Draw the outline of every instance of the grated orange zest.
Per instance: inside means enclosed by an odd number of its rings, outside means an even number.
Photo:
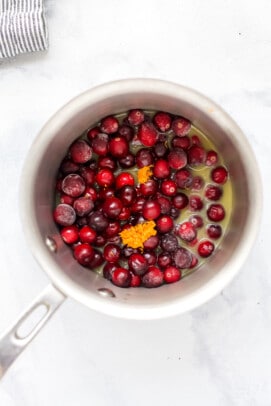
[[[145,166],[139,169],[138,170],[137,177],[138,175],[138,182],[141,184],[147,182],[152,175],[153,173],[151,167],[152,169],[153,165],[148,165],[150,166]]]
[[[127,229],[126,229],[119,233],[121,237],[123,244],[128,246],[132,248],[139,248],[143,249],[143,245],[144,243],[148,238],[157,234],[157,232],[154,228],[155,226],[155,222],[151,220],[143,223],[140,223]]]

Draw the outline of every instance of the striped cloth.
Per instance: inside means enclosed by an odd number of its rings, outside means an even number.
[[[46,50],[48,47],[48,39],[46,23],[44,13],[43,0],[0,0],[0,58],[10,58],[22,53],[40,51]]]

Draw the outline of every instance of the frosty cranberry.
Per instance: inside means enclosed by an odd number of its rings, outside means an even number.
[[[80,140],[75,141],[70,148],[70,152],[72,160],[76,163],[82,164],[87,162],[91,159],[92,155],[92,149],[89,144],[86,141],[78,139]]]
[[[172,148],[181,148],[185,150],[186,150],[190,147],[191,141],[190,143],[190,138],[187,136],[179,137],[177,136],[172,139],[171,144]]]
[[[117,262],[119,259],[121,254],[121,250],[120,247],[115,244],[109,244],[104,247],[103,255],[105,260],[109,262]]]
[[[159,243],[159,239],[157,235],[155,235],[150,237],[143,243],[143,245],[145,250],[153,250],[157,247]]]
[[[108,152],[108,135],[106,134],[100,133],[93,139],[92,144],[92,146],[93,152],[100,156],[106,156]]]
[[[128,142],[131,141],[134,135],[134,129],[128,125],[127,125],[124,124],[119,127],[118,133],[125,138]]]
[[[98,232],[102,232],[107,228],[109,223],[107,218],[106,218],[104,214],[98,211],[94,211],[89,217],[89,226]]]
[[[203,202],[201,198],[199,196],[195,195],[191,195],[189,199],[189,204],[190,210],[195,211],[200,211],[203,207]]]
[[[173,151],[172,149],[168,156],[168,162],[170,167],[175,170],[181,169],[185,167],[187,163],[187,157],[186,153],[183,149],[179,148],[175,148]]]
[[[148,263],[146,259],[142,254],[135,253],[131,255],[128,260],[129,267],[135,274],[140,276],[146,273],[148,267]]]
[[[131,214],[131,210],[127,207],[123,207],[119,215],[118,219],[121,221],[123,221],[128,220]]]
[[[145,219],[148,220],[153,220],[159,217],[161,213],[161,209],[159,204],[157,201],[153,200],[149,200],[148,202],[147,200],[143,207],[142,213]]]
[[[220,184],[224,184],[227,180],[228,176],[228,172],[225,167],[220,166],[215,168],[214,168],[211,173],[211,178],[214,182]]]
[[[190,147],[187,154],[188,154],[188,163],[191,165],[195,166],[202,165],[204,162],[205,164],[206,156],[206,152],[203,147],[195,145],[191,146],[193,147]]]
[[[91,168],[87,167],[80,167],[80,168],[79,172],[81,176],[84,180],[86,185],[92,185],[94,183],[95,179],[95,170]]]
[[[144,252],[143,256],[144,256],[147,261],[149,266],[151,265],[155,265],[157,260],[156,254],[155,253],[150,251],[151,252]]]
[[[178,247],[178,241],[175,235],[171,234],[166,234],[161,237],[160,242],[161,247],[164,251],[171,252],[175,252]]]
[[[212,185],[208,185],[205,191],[205,197],[210,200],[216,201],[219,200],[222,195],[222,189],[221,189],[217,186]]]
[[[220,225],[219,225],[212,224],[207,227],[207,233],[209,237],[213,239],[217,239],[221,237],[222,233],[222,229]]]
[[[128,287],[130,286],[131,278],[131,274],[129,270],[122,267],[119,267],[113,271],[111,279],[113,284],[114,284],[119,287]]]
[[[170,179],[166,179],[168,180],[163,180],[161,184],[161,191],[164,195],[168,196],[172,196],[176,195],[177,191],[177,183]]]
[[[174,120],[172,123],[172,129],[175,135],[180,136],[184,136],[188,134],[191,128],[191,122],[186,119],[182,117],[179,117],[175,119]]]
[[[177,193],[174,197],[173,195],[172,202],[173,206],[178,209],[183,209],[187,206],[189,201],[187,196],[183,193]]]
[[[168,113],[164,112],[157,112],[153,118],[153,121],[157,129],[162,132],[166,132],[170,130],[171,125],[171,121],[172,121],[171,117]]]
[[[154,288],[162,285],[163,283],[163,272],[158,268],[154,266],[150,266],[148,269],[147,273],[142,277],[142,282],[145,287],[150,288]]]
[[[109,151],[113,157],[118,158],[118,159],[121,158],[125,157],[128,153],[129,151],[129,146],[128,142],[125,137],[119,136],[114,137],[116,138],[111,138],[109,141],[108,148],[109,146]]]
[[[166,252],[162,252],[158,255],[157,262],[158,266],[162,268],[168,267],[172,262],[172,259],[170,253]]]
[[[98,160],[98,164],[99,168],[106,168],[111,170],[114,171],[116,170],[117,166],[116,162],[113,157],[109,156],[100,156]]]
[[[77,215],[81,217],[84,216],[85,216],[90,213],[93,209],[94,208],[94,204],[92,200],[90,198],[86,197],[80,197],[74,200],[73,207]]]
[[[60,169],[63,175],[68,175],[68,174],[77,172],[79,169],[79,165],[76,163],[68,159],[65,159],[62,163]]]
[[[75,221],[76,219],[76,215],[75,211],[70,205],[64,204],[59,204],[55,209],[53,214],[55,222],[60,225],[64,226],[68,226],[72,225]]]
[[[152,153],[149,149],[145,148],[141,148],[136,154],[135,159],[137,167],[140,168],[147,166],[150,166],[154,161]]]
[[[107,168],[103,168],[105,169],[101,169],[96,176],[96,181],[100,187],[107,187],[113,185],[115,178],[113,173],[112,170],[111,170]]]
[[[174,283],[181,279],[181,273],[179,269],[173,266],[170,266],[166,268],[164,272],[164,281],[167,283]]]
[[[191,172],[188,171],[190,170],[184,169],[180,169],[179,171],[178,169],[174,175],[174,179],[178,187],[183,189],[188,188],[190,187],[193,181],[193,178]]]
[[[203,240],[198,246],[198,254],[202,257],[209,257],[212,253],[214,249],[214,245],[211,241],[207,240]]]
[[[132,273],[131,276],[130,288],[131,287],[139,287],[141,284],[141,280],[140,276],[136,275]]]
[[[171,208],[171,204],[170,200],[166,197],[161,195],[162,196],[157,196],[157,200],[160,206],[161,210],[161,214],[167,214],[169,213]]]
[[[82,227],[79,232],[79,236],[82,243],[87,243],[92,244],[95,240],[97,235],[96,231],[92,228],[86,225]]]
[[[204,185],[204,181],[202,177],[198,176],[196,176],[193,178],[192,187],[190,187],[194,190],[200,190],[202,189]]]
[[[94,252],[92,260],[89,262],[88,267],[88,268],[93,270],[94,269],[98,267],[103,264],[104,260],[103,256],[102,256],[101,252],[96,249],[94,249]]]
[[[211,150],[207,152],[206,160],[205,163],[207,166],[211,166],[217,164],[218,160],[218,155],[215,151]]]
[[[164,142],[157,142],[153,148],[153,151],[155,155],[157,158],[161,158],[165,156],[167,154],[168,150]]]
[[[210,220],[216,222],[222,221],[224,219],[225,215],[225,211],[222,205],[220,204],[211,204],[207,211],[207,215]]]
[[[167,215],[163,215],[157,219],[156,224],[157,230],[161,233],[167,233],[171,231],[172,231],[173,227],[174,227],[174,223],[171,217]]]
[[[95,126],[97,127],[92,128],[87,131],[87,136],[90,142],[92,142],[92,141],[100,132],[100,131],[99,127]]]
[[[201,146],[201,142],[199,136],[197,135],[192,135],[191,138],[192,144],[196,146]]]
[[[75,259],[82,265],[84,266],[88,266],[91,261],[92,260],[94,255],[94,251],[92,247],[88,244],[86,243],[85,243],[75,246],[74,251],[73,251]]]
[[[170,170],[169,165],[167,161],[163,159],[158,159],[155,163],[153,167],[153,174],[156,178],[160,179],[164,179],[168,177],[170,173]]]
[[[203,225],[203,220],[201,216],[197,215],[194,215],[189,217],[189,222],[191,222],[195,228],[201,228]]]
[[[192,260],[192,253],[185,248],[181,247],[179,247],[173,254],[173,260],[176,266],[177,267],[181,269],[189,268],[191,266]]]
[[[139,127],[137,135],[139,140],[143,145],[147,147],[151,147],[156,143],[158,136],[157,132],[153,125],[151,123],[145,122],[139,126]]]
[[[80,175],[76,174],[69,174],[63,179],[62,184],[62,190],[65,194],[70,196],[73,197],[78,197],[84,193],[85,189],[85,183],[83,179]]]
[[[119,163],[122,168],[130,168],[134,166],[135,164],[135,158],[133,154],[132,153],[128,153],[126,156],[120,159],[119,158]]]
[[[130,206],[135,200],[137,196],[135,188],[131,186],[127,185],[128,186],[123,186],[118,192],[118,196],[124,206]]]
[[[127,185],[132,186],[134,186],[134,179],[132,175],[128,172],[121,172],[116,178],[116,189],[118,189],[122,188],[122,187]]]
[[[194,226],[191,222],[186,221],[184,222],[178,226],[177,231],[181,239],[187,242],[191,242],[192,241],[196,238],[197,234],[196,230]]]
[[[108,262],[104,265],[103,270],[103,275],[106,279],[110,280],[112,279],[112,275],[115,270],[120,267],[119,263],[110,263]]]
[[[103,211],[106,215],[107,217],[112,218],[117,218],[122,210],[123,204],[121,200],[117,198],[112,196],[113,197],[108,197],[104,202],[102,206]]]
[[[112,134],[117,132],[119,127],[119,124],[117,119],[113,116],[109,116],[102,119],[100,127],[102,132],[108,134]]]
[[[140,184],[139,188],[140,192],[143,196],[152,196],[157,192],[158,186],[156,181],[152,179],[149,179],[147,182]]]
[[[72,226],[67,226],[62,228],[60,232],[61,236],[63,240],[66,244],[73,244],[77,242],[79,238],[78,227],[74,226],[76,225],[70,225]]]
[[[130,110],[127,117],[128,122],[132,125],[136,126],[140,124],[144,121],[145,116],[143,111],[139,109],[132,109],[134,110]]]

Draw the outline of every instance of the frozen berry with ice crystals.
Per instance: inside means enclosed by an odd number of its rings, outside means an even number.
[[[228,172],[225,167],[220,166],[215,168],[214,168],[211,173],[211,177],[214,182],[220,184],[224,184],[227,180],[228,176]]]
[[[192,175],[190,171],[186,169],[180,169],[175,172],[173,180],[174,179],[176,183],[179,188],[184,189],[188,188],[192,185],[193,179]]]
[[[74,208],[67,204],[59,204],[55,209],[53,214],[55,222],[60,225],[63,226],[68,226],[72,225],[75,221],[76,219],[76,214]]]
[[[206,188],[205,193],[205,197],[210,200],[215,201],[219,200],[222,195],[222,189],[217,186],[212,185],[208,185]]]
[[[210,220],[216,222],[222,221],[224,219],[225,215],[225,211],[222,205],[220,204],[214,204],[210,205],[207,211],[207,215]]]
[[[140,124],[144,121],[145,115],[143,111],[139,109],[132,109],[134,110],[130,110],[127,117],[128,122],[132,125],[136,126]]]
[[[192,260],[192,253],[185,248],[181,247],[179,247],[173,254],[173,260],[176,266],[177,267],[181,269],[189,268],[191,266]]]
[[[175,170],[181,169],[185,167],[187,163],[187,157],[186,153],[183,149],[179,148],[175,148],[173,151],[172,149],[168,156],[168,163],[171,168]]]
[[[100,156],[106,156],[108,152],[108,135],[103,133],[100,133],[93,139],[92,144],[93,152]]]
[[[171,252],[175,252],[178,247],[178,241],[175,235],[171,234],[166,234],[161,237],[160,242],[161,247],[164,251]]]
[[[197,234],[196,230],[194,226],[191,222],[187,221],[185,221],[177,227],[177,232],[180,238],[185,241],[187,242],[191,242],[192,241],[196,238]]]
[[[164,272],[164,281],[167,283],[174,283],[180,280],[181,278],[181,271],[177,268],[173,266],[170,266],[166,268]]]
[[[65,194],[70,196],[73,197],[78,197],[84,193],[85,189],[85,184],[84,180],[80,175],[76,174],[69,174],[63,179],[62,184],[62,190]]]
[[[70,152],[72,160],[76,163],[82,164],[87,162],[91,159],[92,155],[92,149],[89,144],[85,141],[79,139],[72,144],[70,148]]]
[[[157,196],[157,200],[160,205],[161,210],[161,214],[167,214],[169,213],[171,208],[171,204],[170,200],[166,197],[161,195],[162,196]]]
[[[100,127],[102,132],[108,134],[112,134],[117,132],[119,127],[119,123],[116,117],[112,116],[109,116],[102,119]]]
[[[172,129],[175,135],[176,135],[180,137],[184,136],[188,134],[191,128],[191,122],[186,119],[182,117],[177,117],[179,118],[174,119],[172,123]]]
[[[148,269],[147,273],[142,277],[142,282],[145,287],[150,288],[154,288],[162,285],[163,283],[163,272],[158,268],[154,266],[150,266]]]
[[[188,149],[188,163],[193,166],[196,166],[204,164],[206,159],[206,152],[203,147],[195,145],[194,145]]]
[[[157,132],[155,128],[151,123],[145,122],[144,121],[139,127],[137,135],[139,140],[144,146],[148,147],[152,147],[156,143],[158,136]]]
[[[157,129],[162,132],[166,132],[170,130],[171,125],[171,121],[172,121],[171,117],[168,113],[164,112],[158,112],[154,115],[153,120],[153,121]]]
[[[199,196],[195,195],[191,195],[189,199],[189,204],[190,210],[195,211],[200,211],[203,207],[203,202],[201,198]]]
[[[94,203],[91,198],[87,197],[80,197],[76,199],[75,198],[73,205],[73,207],[77,215],[81,217],[84,216],[85,216],[90,213],[93,209],[94,207]]]
[[[62,163],[61,164],[60,171],[61,171],[63,175],[68,175],[68,174],[77,172],[79,169],[79,165],[76,163],[68,159],[64,159]]]
[[[198,246],[198,254],[202,257],[209,257],[212,253],[214,250],[214,245],[211,241],[207,240],[205,240],[201,242],[200,243]]]
[[[63,240],[66,244],[73,244],[77,242],[79,238],[78,226],[72,225],[71,226],[67,226],[62,228],[60,232],[61,236]]]
[[[190,143],[190,138],[187,136],[180,137],[176,136],[172,139],[171,144],[172,148],[181,148],[185,150],[186,150],[190,147],[191,141]]]

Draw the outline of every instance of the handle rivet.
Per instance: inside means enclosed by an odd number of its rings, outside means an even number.
[[[107,288],[99,288],[98,291],[101,296],[106,297],[115,297],[115,295],[113,291]]]
[[[45,243],[48,248],[51,252],[56,253],[57,251],[57,245],[55,241],[52,237],[48,236],[47,236],[45,240]]]

